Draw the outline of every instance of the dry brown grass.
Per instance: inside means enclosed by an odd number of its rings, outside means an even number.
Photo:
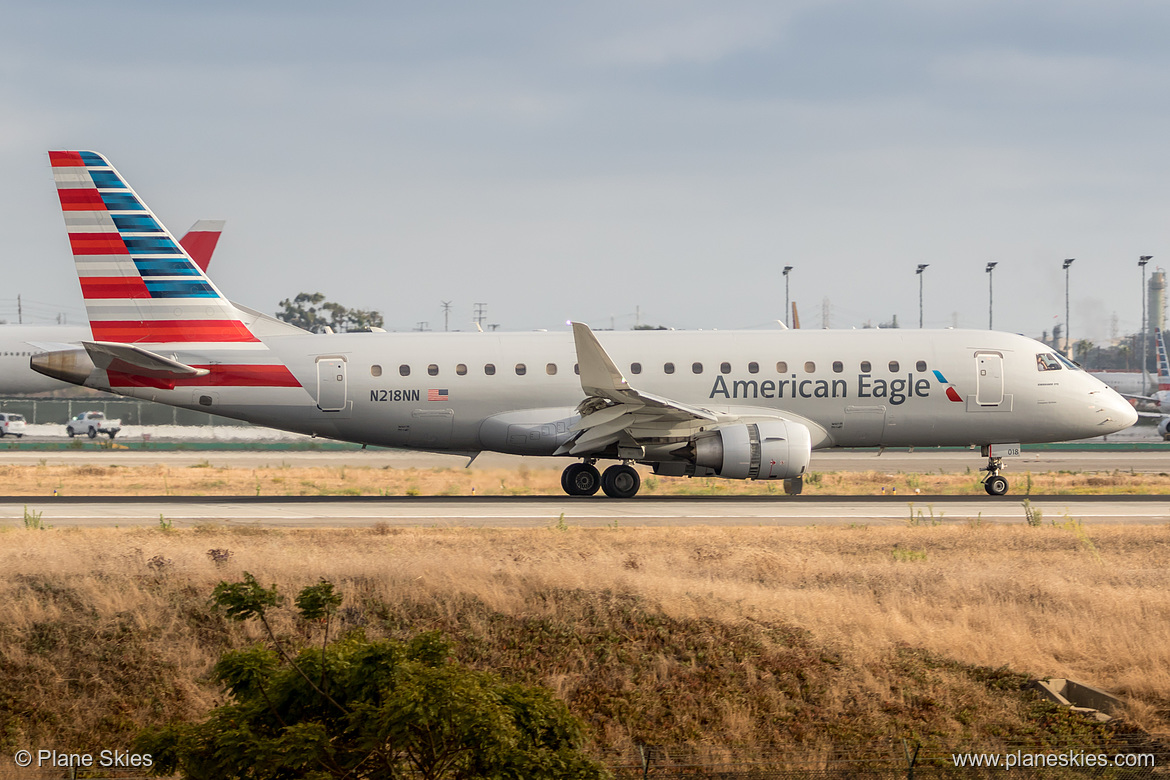
[[[203,676],[221,651],[258,635],[225,622],[207,609],[207,596],[216,582],[250,572],[290,594],[324,576],[345,592],[345,623],[379,636],[439,628],[454,639],[459,656],[470,663],[552,686],[589,722],[595,749],[628,749],[636,740],[762,746],[778,743],[840,744],[913,733],[928,739],[956,738],[984,744],[1043,738],[1052,724],[1034,724],[1015,674],[1070,677],[1132,697],[1131,717],[1148,729],[1163,730],[1170,715],[1170,590],[1166,589],[1169,527],[969,526],[741,529],[464,529],[257,531],[253,529],[5,531],[0,542],[0,752],[34,743],[80,747],[124,738],[138,726],[174,717],[196,717],[218,700]],[[303,628],[284,615],[278,630],[304,639]]]
[[[246,468],[212,467],[205,462],[196,466],[0,465],[3,494],[21,496],[70,495],[251,495],[274,496],[333,495],[426,495],[431,496],[562,495],[559,470],[541,468],[492,469],[331,467],[282,467]],[[889,473],[871,472],[812,472],[806,480],[805,493],[813,495],[876,495],[884,493],[938,495],[980,493],[979,472],[960,474]],[[1013,474],[1013,494],[1170,494],[1170,475],[1115,471],[1110,473],[1079,473],[1061,472]],[[783,492],[779,482],[656,477],[644,469],[641,495],[771,495]]]

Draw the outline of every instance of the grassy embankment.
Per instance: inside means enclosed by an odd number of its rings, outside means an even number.
[[[324,576],[344,592],[343,624],[379,636],[440,629],[453,639],[459,659],[513,678],[550,685],[588,725],[592,751],[629,751],[636,742],[732,749],[740,757],[794,744],[816,750],[884,744],[901,737],[981,748],[1095,740],[1101,730],[1018,689],[1027,676],[1068,676],[1130,697],[1129,722],[1163,732],[1170,717],[1170,592],[1165,587],[1170,540],[1169,527],[1008,526],[972,524],[936,526],[739,529],[578,529],[558,524],[535,530],[460,529],[269,531],[204,527],[191,530],[6,530],[0,534],[0,754],[24,747],[76,749],[125,746],[138,727],[175,718],[197,718],[220,699],[205,675],[221,651],[260,638],[252,627],[229,624],[207,608],[212,586],[248,571],[289,595]],[[309,636],[283,611],[276,629],[296,641]]]
[[[521,467],[514,469],[399,469],[344,466],[312,467],[220,468],[206,462],[194,466],[0,465],[0,493],[19,496],[74,495],[234,495],[286,496],[317,495],[480,495],[562,495],[559,470]],[[916,495],[981,494],[980,473],[891,473],[869,472],[810,472],[805,481],[806,495],[874,495],[881,494]],[[1115,472],[1086,473],[1061,471],[1036,474],[1011,472],[1012,495],[1049,494],[1170,494],[1170,474]],[[783,486],[777,482],[656,477],[644,470],[641,495],[781,495]]]

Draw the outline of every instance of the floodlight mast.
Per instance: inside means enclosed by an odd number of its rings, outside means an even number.
[[[918,264],[916,272],[919,279],[919,306],[920,312],[919,325],[920,329],[923,328],[923,272],[930,264]]]
[[[1148,330],[1147,300],[1148,294],[1146,280],[1146,265],[1153,256],[1140,256],[1138,264],[1141,269],[1142,278],[1141,285],[1142,317],[1141,329],[1142,335],[1142,356],[1141,371],[1143,380],[1142,393],[1146,394],[1147,390],[1148,362],[1148,349],[1149,345]]]
[[[989,284],[989,322],[988,329],[993,330],[993,270],[997,265],[997,261],[991,261],[986,263],[986,273],[988,274]]]
[[[790,309],[789,300],[789,273],[793,270],[793,266],[789,265],[785,265],[782,271],[785,283],[785,325],[790,327],[789,314]]]
[[[1070,258],[1063,261],[1062,269],[1065,270],[1066,282],[1066,307],[1065,330],[1065,346],[1064,353],[1071,359],[1075,359],[1070,350],[1071,342],[1069,335],[1069,268],[1076,258]]]

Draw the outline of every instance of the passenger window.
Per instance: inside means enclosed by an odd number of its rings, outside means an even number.
[[[755,374],[759,372],[759,364],[756,362],[748,362],[748,373]]]
[[[776,369],[777,373],[788,373],[788,366],[785,361],[781,361],[776,363]]]
[[[804,369],[806,373],[815,373],[816,369],[815,362],[809,361],[804,364]]]
[[[462,376],[467,375],[467,368],[466,364],[458,363],[455,369],[457,375]]]
[[[723,374],[729,374],[731,371],[731,364],[728,362],[722,362],[720,365],[720,372]]]
[[[521,376],[526,375],[526,365],[522,363],[515,364],[515,371],[516,375]]]
[[[635,363],[631,363],[630,368],[631,374],[637,375],[641,373],[642,369],[642,365],[638,362],[633,362]]]
[[[867,373],[871,372],[872,368],[871,362],[867,360],[863,360],[860,364],[860,369],[863,373]]]
[[[832,364],[832,369],[834,373],[839,373],[843,372],[843,363],[840,361],[834,361]]]
[[[400,375],[404,377],[409,376],[411,371],[409,365],[403,364],[399,368]]]
[[[927,370],[927,364],[924,360],[920,360],[916,362],[916,371],[920,373],[925,373]]]
[[[484,369],[484,374],[490,376],[496,374],[496,368],[493,364],[489,364],[485,364]]]
[[[557,374],[557,367],[555,363],[548,363],[546,366],[546,373],[551,376],[552,376]]]
[[[439,372],[439,367],[435,364],[430,364],[428,367],[428,375],[433,376],[437,376]]]
[[[673,374],[675,370],[675,366],[672,362],[668,362],[664,364],[663,369],[665,374]]]
[[[374,364],[376,365],[371,365],[370,372],[372,377],[380,377],[382,374],[382,366]]]
[[[900,369],[900,365],[898,361],[890,361],[888,366],[891,373],[897,373]]]
[[[696,362],[692,364],[692,372],[695,374],[703,374],[703,366],[701,362]]]

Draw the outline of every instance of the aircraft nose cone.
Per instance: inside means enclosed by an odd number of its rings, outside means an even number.
[[[1106,393],[1102,392],[1098,402],[1101,408],[1101,428],[1108,428],[1108,432],[1120,431],[1135,424],[1139,418],[1137,412],[1129,402],[1114,391],[1110,390]]]

